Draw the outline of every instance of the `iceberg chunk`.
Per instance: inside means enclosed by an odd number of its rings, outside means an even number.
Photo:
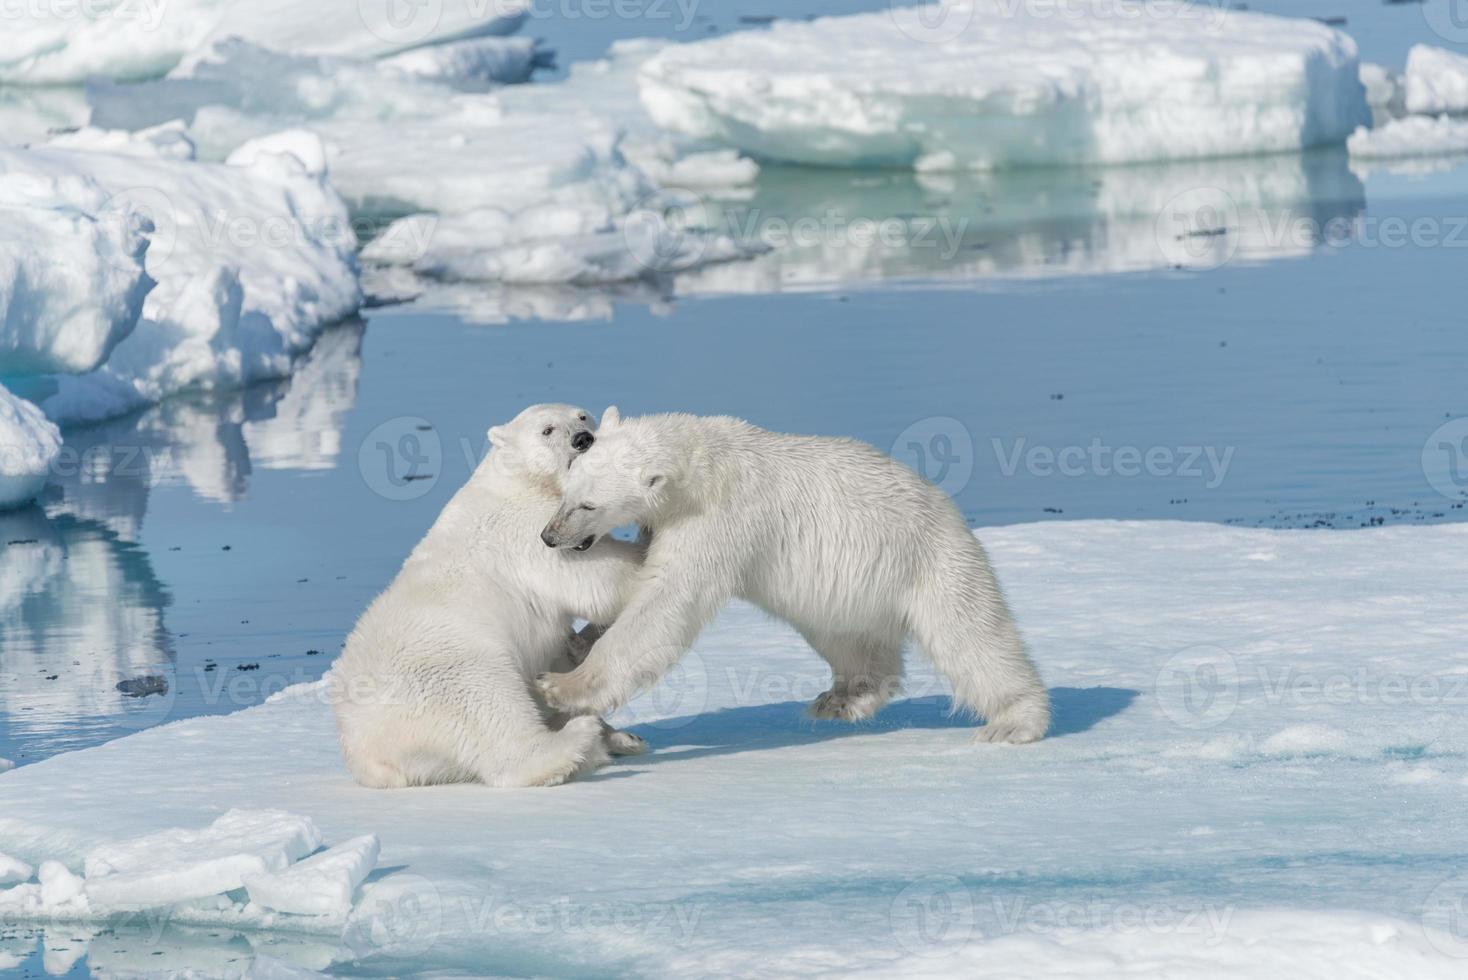
[[[86,893],[92,906],[120,910],[152,908],[215,895],[242,887],[247,876],[279,871],[322,845],[320,832],[309,818],[277,810],[234,810],[224,814],[203,830],[171,829],[95,848],[85,857]]]
[[[89,181],[106,197],[108,214],[125,227],[145,230],[149,243],[145,254],[135,254],[156,286],[147,296],[135,329],[119,342],[120,327],[106,337],[117,344],[100,367],[81,375],[60,375],[22,390],[57,421],[91,421],[130,410],[190,387],[228,387],[288,374],[292,360],[305,350],[324,326],[354,313],[360,304],[355,238],[347,208],[317,168],[326,157],[317,137],[282,136],[250,149],[240,166],[37,147],[26,149],[0,147],[0,170],[6,182]],[[61,367],[80,369],[107,345],[95,338]],[[94,246],[110,246],[103,259],[125,249],[126,241],[103,237]]]
[[[0,335],[0,375],[87,371],[97,367],[136,324],[154,282],[146,273],[144,261],[149,242],[143,226],[125,220],[102,187],[84,175],[50,177],[38,170],[18,172],[0,163]]]
[[[1468,113],[1468,56],[1438,48],[1419,44],[1411,48],[1408,54],[1404,83],[1406,110],[1415,114]]]
[[[866,167],[897,166],[942,170],[1128,162],[1277,152],[1339,142],[1370,119],[1353,39],[1317,22],[1247,13],[1199,4],[1135,4],[1134,16],[1117,16],[1115,4],[1086,0],[1061,8],[986,0],[956,0],[943,4],[803,22],[777,22],[770,28],[665,48],[641,66],[641,98],[655,122],[680,133],[716,140],[758,156],[806,164]]]
[[[376,835],[365,835],[347,841],[278,872],[247,875],[243,880],[251,901],[264,908],[284,913],[344,918],[351,909],[356,889],[376,865],[380,847]]]

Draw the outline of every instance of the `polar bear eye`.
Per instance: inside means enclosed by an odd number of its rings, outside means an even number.
[[[595,506],[588,504],[584,503],[578,506],[578,510],[590,511],[594,511],[597,509]]]
[[[554,426],[547,426],[542,433],[543,436],[550,436],[554,431]]]
[[[588,416],[583,413],[578,415],[578,419],[582,421],[588,421]]]

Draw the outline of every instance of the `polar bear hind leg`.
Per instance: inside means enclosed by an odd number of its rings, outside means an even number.
[[[952,685],[955,710],[968,710],[986,720],[974,738],[979,742],[1026,743],[1043,738],[1050,724],[1049,696],[1029,656],[986,559],[975,541],[973,551],[964,550],[912,597],[908,612],[911,629],[920,647]]]
[[[902,680],[902,634],[897,628],[857,633],[805,626],[799,629],[805,639],[830,665],[832,672],[832,687],[813,701],[808,710],[814,718],[854,722],[868,719],[884,706],[900,689]]]

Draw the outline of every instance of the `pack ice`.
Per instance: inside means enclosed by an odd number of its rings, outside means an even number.
[[[645,62],[640,75],[641,97],[653,119],[670,130],[723,142],[758,156],[800,163],[862,167],[903,166],[940,170],[1124,162],[1275,152],[1339,142],[1370,119],[1353,39],[1320,23],[1222,9],[1210,4],[1090,1],[1062,4],[1017,4],[1003,0],[953,0],[944,4],[806,22],[778,22],[771,27],[668,48]]]
[[[287,51],[377,57],[437,43],[513,33],[523,23],[528,5],[524,0],[500,0],[406,5],[406,15],[387,0],[184,0],[90,0],[84,3],[18,3],[4,15],[5,29],[0,34],[0,84],[43,86],[81,83],[92,77],[133,80],[162,76],[198,48],[214,39],[235,36]]]
[[[215,44],[144,90],[95,85],[90,95],[99,124],[130,130],[180,117],[203,158],[226,159],[244,142],[287,127],[307,129],[323,138],[332,182],[357,214],[406,219],[389,227],[363,254],[367,262],[415,268],[426,276],[531,283],[598,283],[632,279],[742,255],[732,242],[693,230],[669,232],[656,182],[623,154],[616,110],[606,118],[568,109],[589,86],[582,83],[538,97],[506,90],[484,93],[474,87],[475,57],[449,45],[381,61],[286,54],[230,38]],[[640,113],[629,81],[617,88],[619,109]],[[726,152],[709,157],[727,172]]]

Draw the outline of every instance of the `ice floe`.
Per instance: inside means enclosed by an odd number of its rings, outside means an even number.
[[[1408,112],[1416,114],[1468,113],[1468,56],[1440,48],[1418,44],[1409,51],[1404,78],[1405,106]]]
[[[25,385],[24,394],[41,403],[49,416],[60,421],[93,420],[126,411],[187,388],[231,386],[284,375],[324,326],[353,313],[360,304],[355,238],[348,211],[319,168],[324,152],[304,152],[300,135],[283,134],[241,149],[247,165],[206,164],[174,158],[173,140],[163,140],[155,156],[147,155],[148,140],[135,138],[128,154],[40,147],[0,149],[0,173],[22,188],[40,188],[31,196],[44,201],[58,183],[94,187],[113,230],[92,243],[104,268],[112,254],[121,253],[120,272],[140,259],[155,286],[147,296],[136,325],[119,340],[123,323],[109,323],[105,340],[116,343],[100,367],[85,374],[59,374]],[[71,342],[39,320],[30,324],[30,362],[47,357],[77,369],[85,358],[66,351]],[[128,252],[129,235],[139,229],[147,236],[147,251]],[[87,350],[106,348],[93,329]],[[72,297],[81,306],[99,301],[94,295]],[[89,141],[111,145],[105,134],[94,134]]]
[[[0,913],[22,917],[48,916],[56,920],[93,921],[144,910],[175,911],[202,921],[276,923],[281,914],[311,918],[304,928],[340,927],[352,906],[357,887],[377,864],[377,838],[366,835],[307,858],[322,845],[321,833],[309,818],[281,810],[232,809],[198,829],[174,827],[94,846],[81,860],[81,875],[57,858],[42,861],[32,883],[32,868],[20,860],[0,857],[0,898]]]
[[[201,0],[94,0],[84,3],[18,3],[5,14],[5,31],[0,36],[0,84],[55,85],[79,83],[96,76],[124,80],[160,77],[212,39],[235,36],[282,50],[336,55],[379,56],[438,42],[514,33],[525,21],[528,4],[525,0],[457,0],[399,8],[384,0]]]
[[[1360,128],[1348,139],[1348,148],[1353,157],[1363,159],[1381,159],[1468,154],[1468,119],[1445,115],[1437,116],[1414,115],[1394,119],[1374,129]]]
[[[769,28],[665,48],[641,65],[641,96],[653,119],[667,128],[781,161],[848,166],[909,166],[929,170],[983,169],[1029,165],[1111,163],[1285,151],[1338,142],[1370,120],[1353,39],[1310,20],[1279,18],[1197,4],[1007,4],[999,0],[953,0],[944,4],[806,22],[777,22]]]
[[[1101,976],[1337,977],[1354,964],[1363,975],[1445,977],[1461,973],[1463,938],[1448,928],[1468,894],[1460,860],[1468,737],[1460,638],[1468,628],[1468,526],[1400,527],[1344,532],[1264,531],[1172,522],[1057,522],[980,530],[1056,703],[1051,738],[1020,750],[972,745],[972,723],[949,717],[944,689],[921,658],[910,658],[905,695],[865,725],[810,724],[804,706],[829,685],[829,671],[792,630],[741,604],[723,613],[669,679],[616,717],[648,739],[653,752],[548,793],[445,787],[391,793],[357,788],[342,769],[325,684],[297,687],[236,715],[190,719],[20,769],[0,779],[0,850],[30,864],[58,860],[74,873],[118,842],[179,827],[205,828],[230,807],[272,808],[308,815],[330,844],[377,834],[382,858],[344,920],[271,912],[237,893],[171,907],[170,925],[252,928],[209,946],[206,932],[134,935],[104,919],[93,953],[165,972],[259,954],[315,969],[391,974],[437,967],[482,975],[651,973],[684,975]],[[69,945],[66,916],[39,904],[21,912]],[[170,775],[138,793],[137,776],[168,758]],[[293,947],[282,930],[313,933],[315,943]]]

